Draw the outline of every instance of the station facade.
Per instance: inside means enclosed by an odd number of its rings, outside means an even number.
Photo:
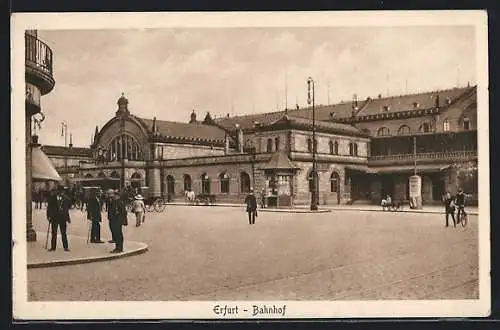
[[[460,187],[474,196],[472,203],[477,202],[477,97],[475,85],[460,88],[391,97],[376,97],[316,107],[316,142],[312,138],[312,108],[298,108],[278,112],[214,118],[207,112],[203,120],[198,120],[194,109],[187,123],[166,121],[153,118],[142,118],[129,110],[128,100],[123,94],[118,100],[115,115],[100,129],[96,126],[92,146],[84,148],[44,146],[43,150],[53,160],[60,173],[70,181],[86,185],[99,185],[105,188],[116,188],[126,186],[148,186],[152,195],[165,197],[173,201],[184,199],[184,191],[191,190],[197,194],[214,195],[218,202],[242,202],[252,186],[258,195],[264,194],[271,205],[286,206],[310,203],[313,174],[312,165],[313,148],[316,148],[318,191],[318,204],[325,205],[352,203],[377,203],[388,194],[399,200],[409,200],[409,177],[415,173],[422,177],[422,198],[424,204],[439,203],[445,190],[454,193]]]

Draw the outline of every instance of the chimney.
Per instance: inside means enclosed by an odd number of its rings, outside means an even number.
[[[239,125],[240,124],[236,124],[237,130],[237,135],[238,151],[239,153],[243,153],[244,150],[243,149],[244,144],[243,141],[243,131]]]
[[[196,114],[194,109],[193,109],[191,114],[189,123],[195,123],[196,121]]]
[[[153,135],[156,136],[159,134],[158,127],[157,129],[156,117],[153,117],[152,130]]]
[[[72,148],[73,147],[72,138],[72,133],[70,133],[70,137],[69,148]]]
[[[224,145],[224,154],[227,155],[229,154],[229,144],[230,146],[229,140],[229,136],[226,132],[225,136]]]

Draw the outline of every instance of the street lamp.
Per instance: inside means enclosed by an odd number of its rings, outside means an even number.
[[[67,141],[67,124],[64,120],[62,123],[61,121],[61,137],[64,137],[65,144],[63,145],[65,146],[64,153],[64,165],[65,181],[67,181],[67,146],[68,148]]]
[[[313,178],[312,178],[311,201],[310,210],[315,211],[318,209],[317,194],[317,184],[316,161],[316,151],[317,147],[315,129],[315,82],[310,76],[307,80],[308,90],[308,97],[307,101],[310,106],[312,103],[312,134],[313,132],[312,151],[313,155],[312,164],[313,167],[312,172]]]
[[[252,171],[252,187],[254,190],[255,192],[255,166],[256,154],[256,150],[255,146],[252,146],[250,151],[251,151],[251,161]]]

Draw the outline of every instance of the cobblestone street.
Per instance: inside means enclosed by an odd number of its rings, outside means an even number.
[[[164,213],[148,213],[145,225],[136,229],[134,217],[129,214],[129,226],[124,230],[125,239],[147,243],[149,251],[140,255],[104,262],[28,270],[29,300],[245,300],[300,300],[407,299],[478,299],[478,216],[470,216],[468,227],[444,227],[444,215],[411,213],[338,211],[316,214],[270,213],[260,212],[255,225],[249,226],[243,208],[223,207],[168,206]],[[86,236],[87,228],[85,213],[73,210],[68,234]],[[41,232],[46,228],[45,210],[34,210],[34,227]],[[107,219],[102,222],[102,239],[109,239]]]

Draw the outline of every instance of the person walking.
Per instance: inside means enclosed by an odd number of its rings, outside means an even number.
[[[49,198],[47,209],[47,218],[51,226],[51,247],[48,251],[55,251],[56,249],[57,234],[58,228],[60,229],[63,247],[65,251],[70,251],[67,236],[67,224],[71,222],[69,214],[70,204],[71,203],[69,199],[64,192],[64,186],[58,186],[57,191],[54,195]]]
[[[466,196],[462,188],[459,188],[455,198],[455,202],[457,209],[457,220],[461,218],[462,214],[465,213],[465,198]]]
[[[100,222],[102,221],[101,210],[101,202],[99,197],[96,191],[93,191],[88,201],[87,208],[87,219],[91,221],[91,226],[90,243],[104,243],[100,237]]]
[[[138,194],[134,197],[135,199],[132,205],[132,212],[135,214],[136,218],[136,227],[139,227],[144,221],[145,213],[146,211],[145,206],[142,195]]]
[[[115,249],[110,252],[113,253],[118,253],[123,252],[123,245],[124,239],[123,235],[122,226],[128,226],[127,213],[125,205],[127,198],[128,197],[126,193],[122,193],[122,195],[116,194],[114,199],[111,203],[110,208],[110,219],[109,219],[113,237],[113,239],[115,242]]]
[[[257,201],[255,195],[253,194],[253,190],[251,187],[249,194],[245,197],[246,210],[248,214],[249,224],[255,224],[255,219],[257,215]]]
[[[455,208],[454,201],[450,193],[448,192],[447,191],[443,198],[443,202],[445,207],[445,216],[446,222],[445,227],[449,227],[449,216],[451,215],[454,227],[456,227],[455,212]]]

